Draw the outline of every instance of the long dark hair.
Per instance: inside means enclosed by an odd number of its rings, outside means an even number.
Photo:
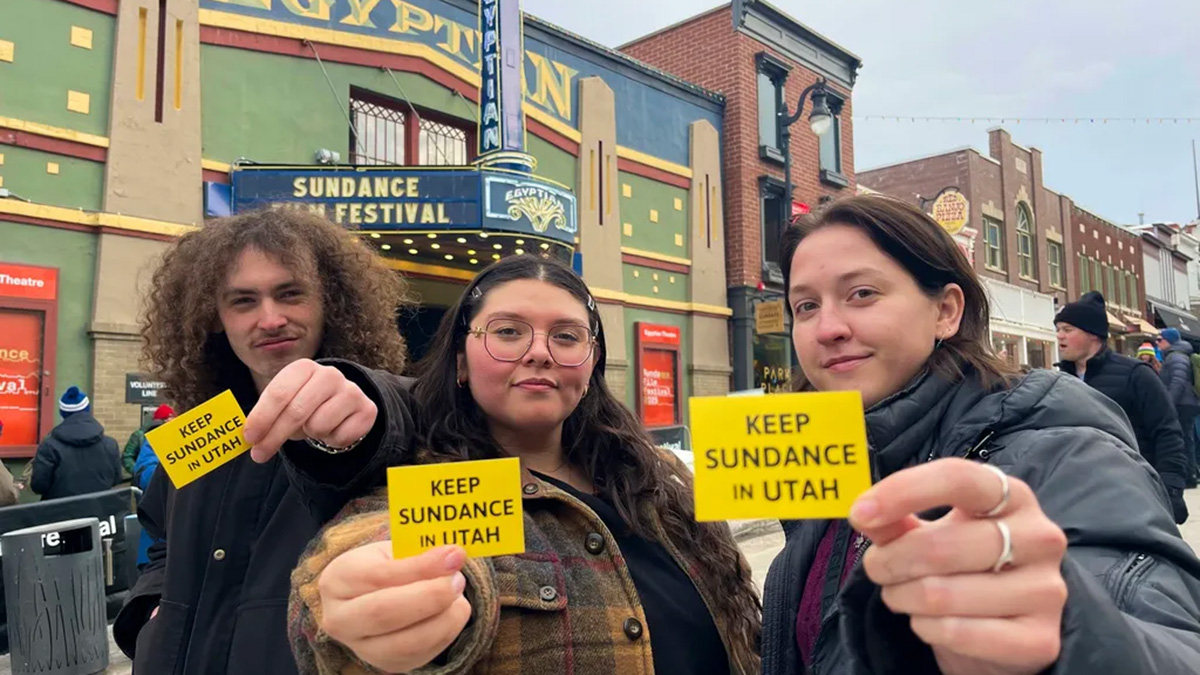
[[[761,608],[750,570],[725,524],[695,522],[691,474],[657,448],[638,420],[610,391],[605,381],[606,339],[600,314],[586,285],[571,269],[553,259],[524,255],[505,258],[480,272],[465,289],[459,301],[445,314],[426,357],[418,365],[418,382],[414,389],[418,411],[419,447],[436,462],[493,458],[505,455],[489,433],[488,422],[467,388],[457,386],[457,357],[464,347],[470,321],[478,314],[490,290],[511,281],[535,279],[566,290],[585,307],[596,338],[596,365],[583,398],[565,422],[562,434],[565,458],[591,476],[601,497],[608,501],[636,535],[658,542],[658,524],[667,535],[667,546],[674,545],[691,559],[704,562],[697,571],[725,603],[713,609],[732,627],[731,642],[742,654],[730,654],[740,663],[750,663],[758,639]]]
[[[961,379],[965,367],[971,369],[988,386],[1013,376],[1013,369],[993,353],[988,336],[990,315],[987,293],[968,261],[950,235],[926,214],[912,205],[890,197],[875,195],[859,195],[838,200],[806,216],[783,233],[781,240],[781,262],[785,289],[789,289],[792,260],[800,244],[807,236],[820,229],[834,225],[855,227],[864,232],[880,250],[900,264],[929,298],[938,298],[948,284],[958,284],[964,295],[964,312],[958,331],[933,351],[927,364],[930,371],[951,380]],[[800,368],[793,376],[793,387],[798,390],[812,388]]]

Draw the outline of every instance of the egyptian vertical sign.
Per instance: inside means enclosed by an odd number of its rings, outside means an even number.
[[[532,168],[532,160],[524,151],[524,120],[522,108],[522,82],[523,56],[521,47],[523,29],[518,0],[481,0],[479,14],[481,47],[480,118],[478,155],[481,166],[495,166],[529,172]]]

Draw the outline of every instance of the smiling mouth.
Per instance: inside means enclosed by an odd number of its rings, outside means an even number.
[[[526,380],[516,383],[514,386],[519,388],[537,391],[543,391],[557,388],[557,385],[547,380],[532,379],[530,380]]]
[[[867,360],[870,356],[855,356],[851,357],[841,357],[829,360],[824,365],[824,369],[836,372],[844,372],[853,369]]]

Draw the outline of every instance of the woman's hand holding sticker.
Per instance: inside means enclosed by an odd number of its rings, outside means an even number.
[[[914,634],[932,647],[943,674],[1039,674],[1058,659],[1061,648],[1061,623],[1068,592],[1060,570],[1067,544],[1064,532],[1044,515],[1031,488],[1019,479],[1008,477],[992,467],[951,457],[901,471],[882,480],[858,500],[851,512],[851,524],[874,543],[863,556],[864,571],[882,590],[882,600],[895,612],[910,615]],[[915,515],[945,505],[954,509],[936,521],[923,521]]]
[[[385,672],[408,672],[429,663],[453,643],[471,616],[471,605],[463,594],[466,582],[461,569],[466,560],[465,550],[456,546],[437,548],[411,558],[393,559],[390,540],[353,549],[335,558],[319,577],[322,613],[318,624],[324,632],[351,650],[366,663]]]

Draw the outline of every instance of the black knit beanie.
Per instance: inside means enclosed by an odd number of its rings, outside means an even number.
[[[1101,293],[1096,291],[1092,291],[1085,294],[1076,302],[1065,305],[1055,318],[1054,323],[1063,322],[1074,326],[1103,340],[1108,340],[1108,323],[1105,299]]]

